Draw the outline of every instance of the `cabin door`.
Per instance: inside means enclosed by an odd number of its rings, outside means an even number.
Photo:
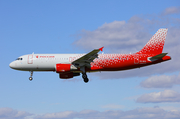
[[[33,55],[28,55],[28,61],[27,59],[28,63],[29,64],[33,64]]]

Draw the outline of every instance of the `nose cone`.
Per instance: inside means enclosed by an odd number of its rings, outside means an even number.
[[[15,62],[11,62],[9,65],[10,68],[15,69]]]

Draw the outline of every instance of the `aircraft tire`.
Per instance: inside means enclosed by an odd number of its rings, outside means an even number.
[[[82,76],[83,79],[86,79],[87,77],[86,73],[85,75],[84,73]]]
[[[34,79],[31,77],[29,77],[29,80],[32,81]]]
[[[84,81],[86,83],[88,83],[89,79],[87,78],[85,78]]]
[[[83,78],[85,83],[87,83],[89,80],[87,77],[86,73],[84,73],[82,74],[82,78]]]

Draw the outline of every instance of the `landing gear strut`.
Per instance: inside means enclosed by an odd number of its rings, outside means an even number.
[[[32,81],[33,80],[32,75],[33,77],[33,71],[30,71],[31,74],[30,75],[29,80]]]
[[[80,69],[82,72],[82,78],[83,78],[85,83],[87,83],[89,80],[86,73],[85,68],[86,67],[80,67]]]
[[[82,73],[82,78],[83,78],[85,83],[86,83],[90,80],[87,78],[87,74],[86,73]]]

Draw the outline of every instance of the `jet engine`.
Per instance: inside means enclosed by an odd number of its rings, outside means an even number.
[[[72,78],[75,76],[79,76],[81,74],[79,73],[67,72],[69,73],[59,73],[59,78],[63,79],[67,79]]]
[[[70,64],[56,64],[56,73],[63,73],[77,70],[77,69],[74,65]]]

